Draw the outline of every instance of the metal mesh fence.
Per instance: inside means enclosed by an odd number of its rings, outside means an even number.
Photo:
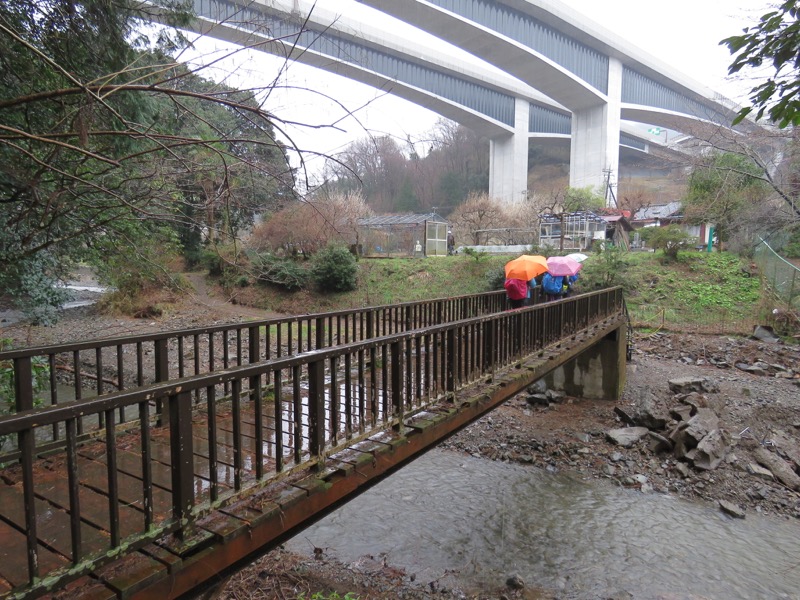
[[[784,302],[787,310],[800,310],[800,269],[777,254],[763,238],[755,251],[754,259],[761,271],[765,284],[769,286],[777,298]]]
[[[748,335],[752,333],[755,326],[759,324],[759,315],[751,315],[743,316],[740,312],[721,309],[698,311],[688,309],[684,310],[654,306],[629,306],[629,310],[632,326],[638,329],[645,329],[651,332],[655,331],[664,330],[704,334],[737,334]]]

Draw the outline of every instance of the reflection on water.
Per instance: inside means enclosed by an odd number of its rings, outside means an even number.
[[[744,520],[732,520],[716,509],[661,495],[641,493],[596,482],[582,482],[563,475],[551,475],[532,468],[503,464],[434,449],[297,536],[287,545],[294,551],[308,553],[310,542],[347,563],[364,555],[388,553],[388,563],[416,574],[419,582],[440,578],[447,569],[457,569],[460,587],[468,590],[497,589],[511,572],[517,573],[531,586],[560,589],[572,599],[594,598],[624,590],[638,599],[670,594],[692,594],[714,599],[800,598],[800,524],[751,514]]]

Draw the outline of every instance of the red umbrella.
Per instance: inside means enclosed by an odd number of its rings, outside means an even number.
[[[571,276],[576,274],[582,269],[582,264],[571,258],[565,256],[563,257],[557,256],[547,258],[547,269],[550,274],[554,276]]]

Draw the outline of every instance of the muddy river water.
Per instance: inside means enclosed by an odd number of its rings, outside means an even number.
[[[500,589],[510,574],[518,574],[529,587],[559,590],[563,598],[591,599],[627,592],[635,598],[782,599],[800,599],[800,523],[751,513],[743,520],[730,518],[712,506],[696,504],[665,495],[622,489],[604,481],[588,482],[519,465],[505,464],[434,449],[295,537],[286,545],[295,552],[308,553],[312,544],[346,563],[384,553],[389,565],[404,569],[422,583],[445,578],[447,570],[456,570],[458,587],[468,593]]]

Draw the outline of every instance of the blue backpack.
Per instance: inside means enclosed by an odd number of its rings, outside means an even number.
[[[562,290],[563,282],[563,276],[558,276],[554,277],[549,273],[545,273],[542,282],[542,287],[545,293],[550,294],[560,294]]]

